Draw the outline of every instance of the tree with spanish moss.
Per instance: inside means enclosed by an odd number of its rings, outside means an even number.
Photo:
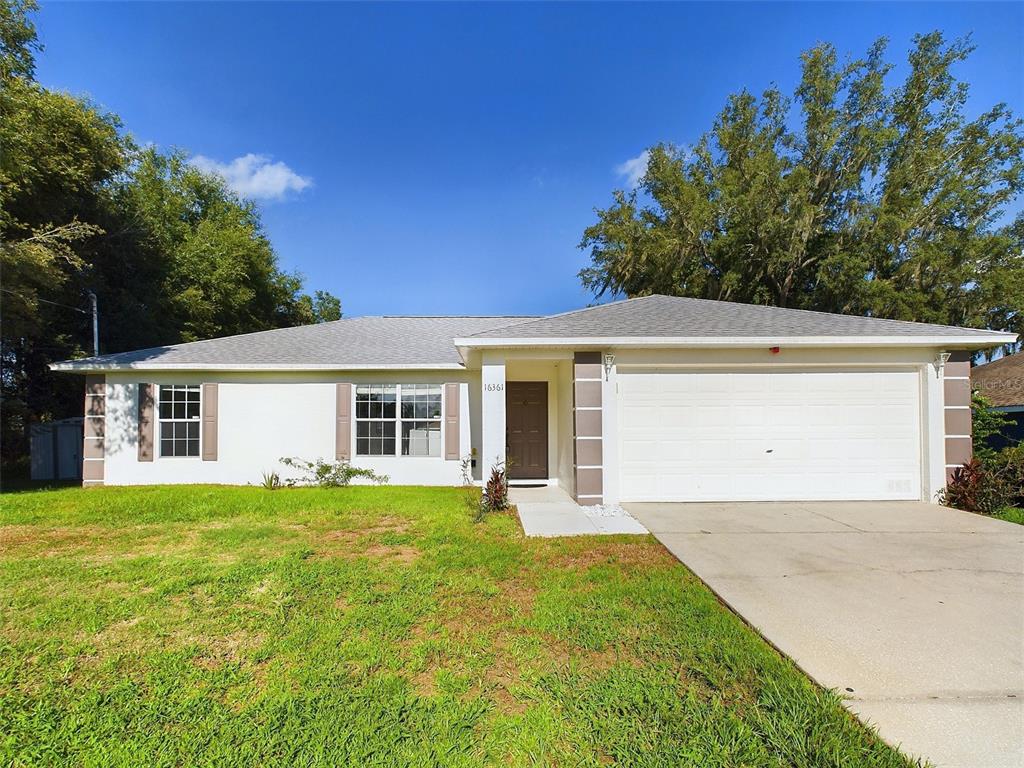
[[[842,62],[833,45],[821,44],[802,55],[802,77],[791,97],[771,86],[759,98],[746,91],[730,96],[710,130],[691,147],[662,143],[649,149],[646,172],[636,189],[615,191],[612,206],[597,211],[597,221],[584,231],[581,247],[589,250],[592,263],[579,273],[583,284],[598,297],[606,294],[636,296],[658,293],[1024,332],[1024,216],[1006,223],[1005,213],[1024,186],[1024,128],[1003,103],[968,117],[968,87],[953,71],[973,50],[967,40],[947,42],[939,32],[915,37],[906,77],[894,87],[884,39],[875,43],[863,57]]]

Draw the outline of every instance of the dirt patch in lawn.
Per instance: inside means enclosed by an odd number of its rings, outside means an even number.
[[[408,531],[409,526],[407,521],[395,516],[386,516],[367,521],[366,525],[356,525],[358,527],[333,530],[318,534],[314,532],[314,536],[319,536],[328,540],[344,539],[352,541],[352,537],[359,538],[384,534],[400,534]]]
[[[530,628],[523,623],[532,614],[539,589],[524,577],[499,582],[500,593],[491,597],[451,593],[442,600],[437,613],[430,616],[424,624],[416,625],[405,644],[406,654],[415,646],[436,636],[444,637],[448,651],[431,651],[427,667],[409,678],[410,685],[418,696],[436,696],[438,672],[448,671],[457,676],[470,676],[475,678],[464,696],[485,696],[493,701],[498,712],[511,715],[522,714],[529,706],[529,699],[522,694],[529,676],[572,667],[590,675],[600,675],[618,664],[626,663],[638,667],[644,664],[624,646],[610,646],[597,650],[576,646],[550,634]],[[481,669],[479,663],[480,653],[489,657],[489,663]],[[442,626],[441,632],[428,632],[426,626]]]
[[[421,556],[420,550],[411,546],[401,546],[373,545],[358,554],[372,558],[391,561],[406,565],[413,563]]]
[[[629,569],[665,566],[674,566],[677,561],[664,547],[645,541],[632,543],[616,542],[594,542],[590,540],[583,545],[569,544],[565,550],[552,554],[546,563],[557,569],[566,569],[585,570],[591,567],[601,565],[613,565]]]
[[[57,555],[86,546],[94,546],[96,543],[121,536],[121,530],[94,526],[56,527],[50,528],[33,525],[11,525],[0,527],[0,549],[6,552],[19,548],[26,548],[40,550],[39,554],[46,556]]]
[[[317,556],[349,558],[363,556],[375,559],[394,561],[406,564],[414,562],[421,554],[419,549],[408,544],[387,543],[387,538],[401,536],[407,533],[409,527],[407,522],[399,518],[390,516],[376,519],[372,525],[355,528],[335,529],[321,532],[309,530],[310,544],[314,549]]]

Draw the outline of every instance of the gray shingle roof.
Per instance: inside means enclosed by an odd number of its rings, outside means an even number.
[[[974,337],[991,336],[991,331],[754,305],[688,298],[655,295],[621,301],[518,323],[511,327],[487,329],[474,334],[474,338],[542,339],[575,337],[614,338],[643,337],[764,337],[768,338],[846,336],[964,337],[966,341]]]
[[[973,368],[971,372],[971,384],[995,406],[1004,407],[1024,405],[1024,352],[1006,356],[997,360]]]
[[[454,340],[473,346],[473,342],[530,340],[585,339],[754,337],[784,341],[788,337],[895,337],[939,339],[982,347],[1012,340],[989,331],[676,297],[648,296],[545,317],[363,317],[128,352],[55,364],[55,370],[80,371],[125,368],[267,369],[308,368],[336,369],[386,367],[431,368],[461,367],[463,361]]]
[[[396,366],[449,367],[461,365],[462,361],[452,339],[533,318],[499,317],[360,317],[319,324],[273,330],[101,356],[58,364],[58,369],[68,370],[113,367],[181,367],[193,365],[205,368],[220,367],[238,368],[251,367],[344,367]]]

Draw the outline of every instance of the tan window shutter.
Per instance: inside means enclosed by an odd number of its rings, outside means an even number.
[[[459,403],[460,399],[459,392],[461,386],[457,383],[447,383],[444,388],[445,398],[444,406],[445,410],[444,440],[445,450],[445,460],[460,460],[460,412]]]
[[[218,457],[218,385],[214,383],[203,383],[202,388],[202,447],[201,452],[203,461],[216,461]]]
[[[138,383],[138,449],[137,460],[141,462],[150,462],[154,460],[154,399],[156,391],[156,384]]]
[[[336,383],[336,460],[351,460],[351,403],[352,395],[350,383]]]

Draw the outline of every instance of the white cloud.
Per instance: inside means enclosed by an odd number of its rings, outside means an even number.
[[[262,200],[281,200],[290,192],[299,192],[311,186],[313,182],[311,178],[299,175],[283,162],[274,162],[267,156],[250,153],[225,163],[200,155],[195,156],[190,160],[193,165],[203,171],[221,176],[232,190],[246,198]]]
[[[643,150],[638,156],[631,158],[620,164],[615,169],[616,174],[624,177],[631,188],[636,188],[647,171],[650,154],[649,150]]]

